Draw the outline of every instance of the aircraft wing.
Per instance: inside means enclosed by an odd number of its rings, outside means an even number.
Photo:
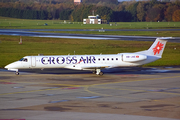
[[[64,67],[70,69],[83,70],[87,70],[98,69],[111,68],[115,67],[116,66],[109,65],[105,65],[101,64],[103,65],[90,65],[76,66],[70,66]]]
[[[103,65],[101,66],[90,66],[80,67],[83,69],[98,69],[111,68],[111,66]]]

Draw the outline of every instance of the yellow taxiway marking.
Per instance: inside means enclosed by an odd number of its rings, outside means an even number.
[[[88,89],[90,87],[85,87],[84,90],[89,93],[94,94],[101,96],[103,96],[112,97],[110,96],[115,97],[126,98],[130,99],[139,100],[139,98],[132,97],[122,96],[117,96],[113,95],[105,94],[100,93],[91,91]],[[140,99],[143,100],[151,100],[149,99]]]
[[[180,93],[176,93],[162,92],[150,91],[140,90],[126,89],[111,88],[109,87],[96,87],[94,86],[102,85],[113,84],[120,83],[135,82],[143,81],[154,80],[166,79],[171,78],[176,78],[180,77],[180,76],[175,76],[171,77],[165,77],[159,78],[145,79],[139,80],[125,81],[118,82],[106,83],[96,84],[90,85],[84,88],[84,90],[88,92],[89,93],[98,95],[103,96],[108,96],[119,97],[123,97],[121,96],[116,96],[105,94],[100,93],[91,91],[90,92],[89,87],[100,88],[110,89],[121,90],[131,91],[146,92],[146,93],[149,92],[158,93],[163,94],[167,94],[180,95]]]
[[[149,81],[154,80],[166,79],[171,78],[176,78],[180,77],[180,76],[172,76],[174,77],[169,77],[155,78],[144,79],[138,80],[131,80],[127,81],[115,82],[104,83],[96,84],[89,85],[89,86],[102,85],[110,84],[123,83],[134,82],[147,81],[151,80]]]
[[[135,80],[128,81],[114,82],[103,83],[88,85],[80,85],[64,84],[57,84],[47,83],[43,83],[41,84],[51,85],[67,86],[68,87],[84,87],[84,90],[90,93],[97,94],[105,96],[110,96],[112,95],[97,93],[98,92],[93,92],[87,89],[90,87],[94,87],[100,85],[105,85],[112,84],[121,83],[136,82],[144,81],[155,80],[165,79],[172,78],[176,78],[180,77],[180,76],[172,76],[174,77],[170,77],[154,78],[147,79]],[[38,90],[26,91],[16,92],[8,93],[4,93],[0,94],[1,95],[17,94],[21,93],[25,93],[36,92],[41,91],[54,90],[66,88],[67,87],[62,87],[58,88],[54,88],[44,89]],[[153,92],[155,93],[159,93],[163,94],[161,93],[169,94],[173,94],[180,95],[180,94],[176,93],[172,93],[158,92]],[[133,91],[137,91],[139,90],[125,89],[117,89],[120,90],[126,90]],[[15,82],[18,83],[32,83],[30,82]],[[152,91],[148,91],[146,92],[150,92]],[[1,80],[4,81],[6,80]],[[8,82],[10,82],[9,80]],[[42,83],[38,83],[40,84]]]

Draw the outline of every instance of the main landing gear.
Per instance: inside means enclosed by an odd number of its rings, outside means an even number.
[[[101,76],[105,73],[101,72],[101,69],[96,69],[96,71],[95,71],[97,75],[99,75]]]
[[[20,72],[16,71],[15,75],[19,75],[19,73]]]

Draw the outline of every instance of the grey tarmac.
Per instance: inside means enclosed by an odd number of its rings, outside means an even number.
[[[159,67],[155,68],[146,68],[122,69],[117,68],[112,70],[104,70],[105,74],[102,76],[98,76],[90,72],[65,70],[64,69],[41,71],[36,70],[28,71],[21,71],[19,76],[17,76],[12,72],[7,71],[3,69],[0,70],[0,119],[15,119],[38,120],[60,120],[58,119],[67,120],[138,120],[176,120],[180,119],[180,67]]]

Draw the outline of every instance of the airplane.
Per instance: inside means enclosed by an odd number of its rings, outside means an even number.
[[[19,75],[18,69],[37,69],[58,68],[64,68],[78,70],[89,70],[93,71],[98,75],[103,75],[102,69],[106,68],[127,67],[131,67],[140,66],[157,60],[161,58],[167,41],[167,40],[172,38],[168,37],[163,37],[161,38],[156,38],[155,42],[151,45],[151,47],[147,50],[131,53],[121,53],[115,54],[85,55],[61,55],[41,56],[26,56],[21,59],[18,61],[12,63],[5,66],[6,69],[12,71],[16,71],[15,75]]]

